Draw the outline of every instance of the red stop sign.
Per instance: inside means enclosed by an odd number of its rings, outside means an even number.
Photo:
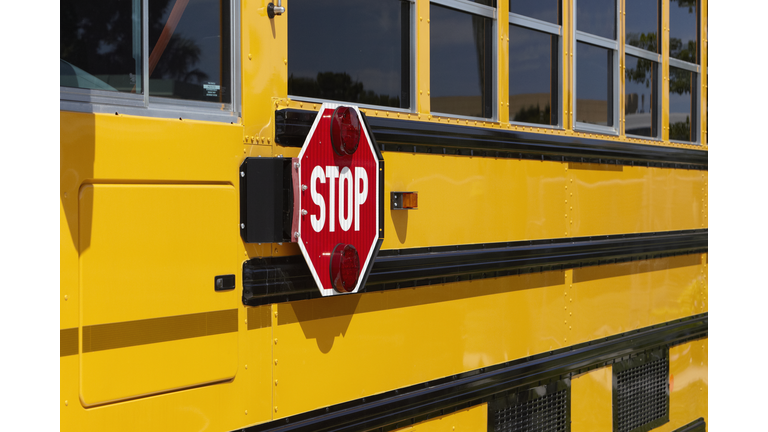
[[[383,179],[383,160],[357,107],[323,104],[298,157],[293,161],[294,191],[294,241],[298,242],[322,296],[356,292],[363,286],[382,241],[383,235],[380,216],[383,209],[381,190]]]

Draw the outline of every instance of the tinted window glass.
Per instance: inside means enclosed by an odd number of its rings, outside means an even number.
[[[141,76],[141,0],[118,0],[107,2],[96,2],[85,0],[61,0],[60,23],[60,86],[114,91],[142,93]]]
[[[626,14],[625,18],[626,36],[626,44],[633,46],[649,51],[659,53],[658,49],[659,45],[658,41],[659,9],[659,3],[654,1],[642,0],[626,0]]]
[[[545,21],[555,24],[560,24],[560,0],[540,0],[536,1],[524,0],[510,0],[510,12]]]
[[[613,73],[613,51],[584,43],[577,42],[577,77],[576,90],[577,98],[576,105],[577,111],[575,121],[607,126],[613,126],[613,82],[612,77]]]
[[[229,0],[149,0],[149,51],[150,95],[182,99],[229,103],[230,99],[230,53]]]
[[[577,0],[577,30],[611,39],[616,39],[616,0]]]
[[[494,0],[468,0],[470,1],[481,4],[493,7],[497,6],[496,5],[496,1]]]
[[[431,110],[435,112],[481,117],[491,117],[491,32],[492,24],[490,19],[435,5],[432,5],[430,11],[431,18],[430,37]]]
[[[291,95],[404,108],[410,107],[409,95],[410,91],[410,3],[397,0],[291,0],[288,14],[288,93]]]
[[[657,64],[651,61],[627,55],[626,57],[625,82],[625,134],[657,137],[657,129],[658,97],[656,75],[657,77]]]
[[[514,121],[552,125],[558,124],[558,105],[559,91],[558,86],[559,72],[557,64],[558,54],[558,36],[540,32],[517,26],[511,24],[510,28],[509,81],[509,107],[510,119]]]
[[[675,58],[692,63],[698,64],[698,53],[697,49],[698,33],[698,0],[670,0],[670,57]]]
[[[672,140],[689,141],[696,141],[695,133],[696,79],[696,74],[692,72],[674,67],[669,67],[670,74],[669,87],[670,100],[669,127],[669,138]]]

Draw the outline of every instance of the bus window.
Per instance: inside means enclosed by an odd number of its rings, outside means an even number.
[[[489,118],[493,117],[492,74],[492,55],[493,9],[484,6],[478,10],[488,10],[488,17],[437,5],[433,3],[430,7],[430,62],[431,112]]]
[[[560,63],[560,4],[559,0],[551,0],[547,2],[524,2],[520,0],[510,0],[509,51],[509,113],[511,121],[555,126],[559,126],[560,88],[561,78]]]
[[[626,0],[625,30],[625,92],[624,105],[626,134],[654,138],[659,138],[658,126],[660,114],[658,73],[660,66],[660,55],[661,51],[658,37],[661,23],[660,15],[661,3],[644,0]]]
[[[141,0],[121,0],[109,2],[95,2],[84,0],[62,0],[60,16],[60,86],[66,87],[135,93],[141,94],[142,63],[141,24]]]
[[[159,96],[179,99],[231,103],[231,78],[229,11],[229,1],[209,0],[149,0],[149,96]]]
[[[288,94],[295,97],[350,102],[358,104],[405,108],[411,107],[411,2],[398,0],[291,0],[288,15]]]
[[[698,18],[699,4],[697,0],[671,0],[669,6],[670,11],[669,22],[669,50],[670,61],[669,74],[669,139],[679,141],[694,142],[698,140],[696,132],[698,113],[697,104],[699,92],[699,23]]]
[[[616,126],[618,114],[617,106],[618,98],[618,60],[617,21],[618,23],[616,0],[579,0],[576,7],[575,56],[575,112],[576,128],[592,131],[617,134],[618,130]]]

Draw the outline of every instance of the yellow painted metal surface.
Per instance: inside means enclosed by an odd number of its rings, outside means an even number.
[[[385,239],[382,249],[433,246],[561,237],[565,236],[565,225],[560,198],[564,198],[565,171],[559,163],[511,159],[474,158],[460,156],[418,155],[403,153],[386,153],[385,191],[419,191],[419,209],[415,211],[389,210],[389,195],[385,193]]]
[[[661,137],[663,141],[669,142],[669,103],[670,99],[669,86],[669,58],[670,36],[669,27],[670,23],[669,16],[669,0],[661,0],[661,20],[662,24],[661,41],[661,57],[662,61],[661,68],[661,73],[663,81],[661,96]]]
[[[430,57],[430,3],[427,1],[416,1],[415,7],[416,13],[416,81],[415,85],[417,90],[416,98],[417,104],[414,111],[428,116],[431,111],[430,92],[430,65],[429,61]]]
[[[277,416],[283,417],[348,400],[379,393],[557,348],[564,330],[554,317],[561,316],[564,303],[563,272],[558,271],[450,284],[278,304],[278,322],[275,328],[275,377],[278,381],[275,404],[279,408]]]
[[[572,335],[572,343],[579,343],[661,323],[704,312],[699,306],[702,301],[699,287],[702,277],[700,255],[685,255],[667,258],[588,267],[573,270],[573,286],[568,296],[569,320],[569,331]]]
[[[574,376],[571,381],[571,432],[613,432],[612,421],[613,412],[612,391],[612,367],[608,366]]]
[[[650,168],[602,164],[568,163],[567,204],[572,216],[569,220],[569,234],[575,237],[627,233],[671,231],[707,227],[702,199],[706,192],[707,172],[698,170]]]
[[[703,418],[708,426],[708,339],[697,340],[670,348],[670,422],[654,430],[660,432],[672,432],[681,427],[690,423],[699,418]]]
[[[266,15],[267,0],[240,2],[242,119],[234,124],[103,114],[60,112],[60,326],[62,333],[60,404],[62,430],[231,430],[637,328],[707,311],[707,258],[705,254],[298,302],[252,307],[242,306],[242,261],[251,258],[300,254],[294,244],[243,244],[238,234],[238,168],[244,157],[296,156],[299,150],[274,144],[274,110],[284,108],[318,109],[319,105],[287,99],[287,24],[292,4],[284,0],[288,13],[270,20]],[[552,162],[386,152],[386,190],[418,190],[421,208],[411,212],[385,211],[385,249],[707,228],[707,171],[584,165]],[[429,2],[418,0],[414,4],[416,29],[416,101],[412,114],[365,108],[368,116],[660,145],[695,149],[699,146],[573,132],[573,0],[563,1],[563,130],[508,124],[508,27],[498,26],[497,121],[478,121],[430,115]],[[674,386],[671,397],[673,421],[659,431],[706,415],[706,340],[671,349]],[[234,313],[223,329],[203,327],[198,333],[167,329],[170,339],[151,343],[153,333],[125,346],[94,350],[94,340],[83,340],[101,326],[119,323],[141,326],[148,320],[170,317],[197,322],[201,314]],[[483,405],[411,426],[409,430],[476,430],[485,428],[487,412]],[[573,379],[574,394],[605,396],[597,370]],[[702,129],[706,128],[706,1],[702,4]],[[236,274],[237,288],[232,292],[214,293],[213,275]],[[582,431],[601,421],[585,417],[586,402],[574,400]],[[668,138],[668,85],[662,91],[663,138]],[[669,47],[668,19],[664,19],[662,45]],[[506,17],[508,5],[500,1],[496,16]],[[661,60],[666,80],[669,60],[666,53]]]
[[[459,410],[453,413],[438,417],[396,430],[395,432],[469,432],[482,431],[487,429],[487,404],[483,403],[466,409]]]
[[[496,46],[497,51],[496,76],[498,101],[497,112],[497,118],[500,124],[506,123],[510,121],[509,110],[509,64],[510,60],[509,43],[509,26],[506,23],[498,25],[497,43]],[[509,12],[509,2],[501,1],[497,3],[497,16],[502,17],[508,16]]]

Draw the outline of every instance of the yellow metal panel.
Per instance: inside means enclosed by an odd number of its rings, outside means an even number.
[[[134,116],[61,112],[61,191],[76,199],[81,184],[91,179],[102,179],[106,182],[226,182],[236,185],[239,181],[237,169],[242,161],[242,126],[189,120],[147,118]],[[72,217],[69,213],[69,208],[65,208],[68,220]]]
[[[612,418],[613,414],[612,397],[612,367],[608,366],[575,376],[571,382],[571,432],[612,432]]]
[[[416,112],[426,114],[431,113],[430,92],[430,1],[422,0],[416,0],[416,35],[417,39],[416,48],[416,77],[417,101]]]
[[[574,49],[572,36],[573,32],[573,0],[562,0],[563,18],[562,17],[563,45],[563,82],[562,80],[564,113],[563,118],[563,126],[569,134],[573,132],[573,88],[575,84],[573,81],[573,51]]]
[[[231,333],[99,351],[82,354],[81,373],[81,402],[87,406],[186,388],[228,380],[234,377],[237,369],[237,332]]]
[[[214,276],[239,273],[238,257],[239,223],[237,194],[232,186],[182,185],[85,185],[80,196],[80,230],[82,325],[90,325],[230,309],[239,302],[239,294],[235,291],[214,292]]]
[[[701,272],[700,255],[689,255],[575,269],[572,293],[568,300],[568,309],[572,314],[569,318],[569,331],[573,336],[572,343],[580,343],[689,316],[701,312],[696,303],[702,276]]]
[[[615,234],[668,231],[700,228],[702,223],[702,210],[706,172],[695,170],[651,168],[601,164],[569,163],[568,203],[569,211],[573,212],[570,233],[574,237]]]
[[[619,59],[619,93],[618,97],[619,103],[618,113],[619,111],[618,128],[619,134],[622,138],[626,138],[625,125],[626,120],[625,117],[625,87],[626,83],[625,80],[626,76],[625,71],[626,66],[625,51],[625,40],[626,2],[623,0],[619,0],[618,4],[619,10],[619,26],[617,30],[619,47],[618,51]]]
[[[270,20],[267,14],[267,7],[271,0],[241,1],[241,78],[243,133],[249,143],[256,144],[271,145],[274,135],[273,119],[275,107],[273,99],[287,97],[287,28],[291,7],[290,0],[285,0],[283,4],[287,12]]]
[[[497,3],[497,13],[500,18],[497,25],[498,29],[497,60],[497,97],[499,102],[497,117],[500,123],[504,124],[510,122],[509,113],[509,64],[510,60],[509,45],[509,28],[508,19],[504,18],[509,16],[509,3],[505,1],[501,1]]]
[[[60,324],[61,329],[77,327],[79,323],[79,304],[78,275],[78,263],[77,244],[74,240],[77,236],[77,225],[72,226],[67,223],[65,207],[71,207],[70,213],[76,213],[77,202],[75,197],[70,198],[69,192],[65,198],[62,192],[60,202]]]
[[[563,272],[557,271],[424,287],[277,304],[278,324],[275,328],[275,368],[277,417],[282,417],[495,364],[561,347],[562,325],[551,318],[561,316],[564,301]]]
[[[108,336],[107,345],[117,343],[121,348],[90,352],[91,338],[82,341],[81,397],[84,403],[89,405],[232,378],[235,374],[237,353],[237,311],[231,308],[239,303],[238,291],[214,292],[214,276],[238,273],[237,196],[231,186],[182,185],[85,185],[80,196],[80,221],[79,228],[81,299],[81,323],[83,334],[97,324],[123,323]],[[126,322],[231,309],[235,315],[225,319],[225,329],[217,329],[212,317],[198,315],[197,321],[180,317],[172,322],[151,321],[149,326]],[[213,326],[213,333],[230,332],[213,336],[183,333],[201,319],[203,328]]]
[[[385,191],[419,191],[419,209],[414,211],[390,210],[389,194],[385,194],[385,238],[382,249],[403,248],[564,237],[565,221],[562,211],[565,179],[565,171],[562,164],[527,160],[479,158],[437,155],[420,155],[386,152]]]
[[[671,432],[702,417],[708,424],[708,339],[702,339],[670,348],[670,422],[654,430],[660,432]]]
[[[488,411],[487,404],[483,403],[466,409],[459,410],[453,413],[428,420],[404,428],[398,429],[394,432],[472,432],[486,430],[488,426],[487,421],[487,415]]]

